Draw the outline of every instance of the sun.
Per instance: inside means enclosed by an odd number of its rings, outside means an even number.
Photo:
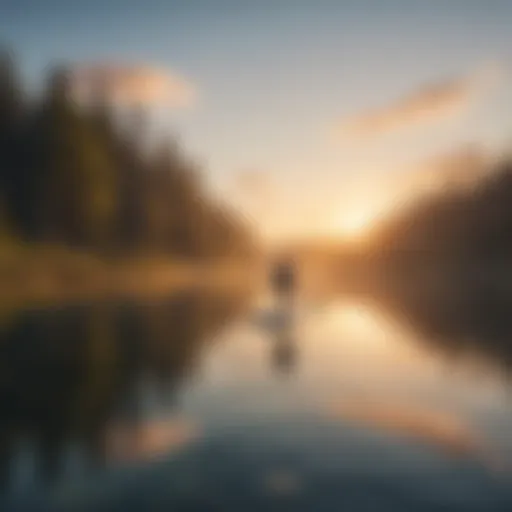
[[[374,221],[374,215],[367,211],[361,210],[354,210],[352,211],[344,212],[337,218],[334,226],[333,227],[338,235],[344,238],[352,240],[362,240],[368,233]]]
[[[362,212],[354,212],[348,214],[343,218],[341,220],[341,228],[343,232],[349,235],[357,236],[360,235],[366,231],[371,223],[371,217],[368,213]]]

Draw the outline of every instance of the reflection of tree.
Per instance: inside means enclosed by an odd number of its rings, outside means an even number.
[[[9,463],[11,456],[11,432],[8,427],[9,426],[4,426],[0,431],[0,489],[5,488],[8,482],[9,476]]]
[[[4,333],[0,349],[0,472],[4,480],[16,441],[27,437],[36,443],[36,450],[42,474],[51,478],[60,470],[60,461],[68,442],[78,441],[93,465],[103,464],[105,455],[105,429],[109,421],[137,422],[141,414],[136,385],[142,377],[150,377],[171,395],[195,369],[202,350],[210,341],[213,332],[222,326],[240,307],[240,298],[201,296],[197,294],[185,294],[172,299],[140,305],[77,307],[45,312],[26,312]]]
[[[433,347],[447,356],[471,355],[481,359],[489,360],[508,373],[512,370],[512,319],[510,307],[512,296],[510,291],[496,287],[468,285],[461,282],[459,287],[448,286],[438,290],[426,290],[411,283],[393,286],[387,289],[385,294],[378,297],[379,304],[403,323],[416,331]]]

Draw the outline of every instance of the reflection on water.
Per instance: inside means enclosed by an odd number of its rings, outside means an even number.
[[[276,370],[284,374],[289,374],[293,369],[297,361],[297,348],[292,333],[285,331],[283,332],[278,332],[275,338],[272,358],[273,360],[273,364]]]
[[[13,482],[13,461],[20,462],[28,448],[35,465],[34,471],[38,478],[53,479],[66,470],[74,451],[76,465],[81,458],[82,470],[103,466],[111,459],[131,458],[157,452],[183,443],[196,434],[195,428],[181,419],[153,417],[148,408],[168,414],[172,413],[177,389],[194,372],[204,345],[241,305],[233,298],[184,295],[169,300],[139,305],[98,305],[24,313],[3,332],[0,348],[0,450],[1,483],[4,487]]]
[[[294,368],[297,363],[298,353],[298,348],[295,338],[293,309],[291,303],[285,302],[276,307],[274,314],[275,318],[275,322],[269,330],[269,337],[272,341],[273,346],[272,351],[272,364],[276,372],[286,376],[292,373]]]
[[[499,454],[493,452],[487,441],[465,424],[456,416],[445,411],[441,412],[424,408],[411,404],[381,400],[370,402],[360,399],[353,402],[342,402],[335,404],[332,411],[334,416],[359,425],[366,425],[398,435],[425,443],[441,450],[448,456],[460,457],[469,456],[478,458],[492,470],[500,471],[505,469]]]
[[[383,309],[414,332],[414,337],[423,341],[429,348],[437,350],[443,357],[452,359],[472,357],[495,365],[494,371],[501,371],[507,374],[512,368],[512,317],[511,313],[512,289],[504,283],[500,286],[487,283],[469,283],[462,280],[457,287],[435,283],[430,290],[415,289],[413,285],[394,286],[383,293],[373,294],[378,308]]]
[[[119,462],[124,462],[159,456],[163,453],[168,453],[174,449],[180,448],[199,436],[198,428],[193,423],[182,418],[171,418],[158,421],[118,422],[106,428],[106,450],[107,459]]]
[[[57,510],[259,510],[290,508],[294,510],[510,510],[512,505],[512,408],[508,370],[512,355],[507,339],[512,332],[506,293],[489,294],[489,303],[467,291],[438,295],[398,288],[360,296],[341,296],[314,309],[306,304],[252,311],[246,298],[188,293],[169,299],[143,303],[96,304],[41,311],[19,312],[3,324],[0,348],[0,466],[3,497],[10,505],[34,503]]]

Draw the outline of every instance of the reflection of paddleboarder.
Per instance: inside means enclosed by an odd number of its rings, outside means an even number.
[[[294,341],[293,331],[292,300],[296,292],[297,285],[296,278],[296,268],[294,262],[290,259],[281,258],[272,268],[269,276],[270,286],[276,299],[277,305],[280,310],[278,318],[279,322],[273,328],[274,345],[272,353],[272,359],[274,368],[280,373],[288,374],[294,368],[296,357],[296,347]]]
[[[276,371],[282,374],[289,374],[295,366],[297,355],[294,340],[285,333],[284,336],[278,336],[275,342],[272,355],[273,365]]]

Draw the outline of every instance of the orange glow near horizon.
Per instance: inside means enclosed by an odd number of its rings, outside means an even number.
[[[354,242],[361,242],[365,240],[367,236],[374,226],[377,219],[381,217],[381,213],[367,209],[355,209],[342,212],[334,221],[331,225],[331,231],[341,238]]]

